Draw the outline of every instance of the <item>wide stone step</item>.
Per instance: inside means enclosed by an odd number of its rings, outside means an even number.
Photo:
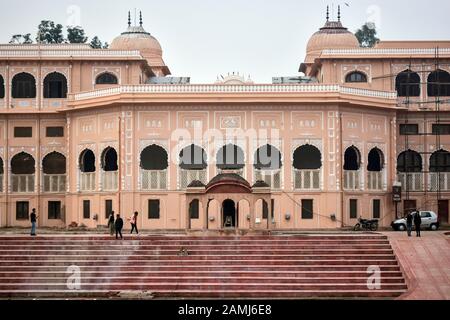
[[[323,298],[394,298],[399,296],[406,292],[406,290],[321,290],[280,290],[276,291],[266,290],[241,290],[229,291],[207,290],[159,290],[158,292],[152,293],[146,293],[141,291],[129,292],[125,293],[127,298],[132,299],[132,294],[141,299],[180,298],[229,298],[229,299],[245,297],[259,299],[282,299],[291,298],[300,299]],[[65,299],[95,298],[100,299],[124,299],[120,291],[115,290],[111,291],[107,290],[44,290],[0,290],[0,298],[43,298],[52,299],[56,298]]]
[[[277,276],[273,277],[261,276],[243,277],[245,276],[226,276],[220,277],[202,276],[174,276],[170,277],[156,276],[127,276],[95,277],[91,277],[84,275],[82,277],[82,283],[126,283],[135,284],[158,283],[162,282],[165,283],[220,283],[232,284],[249,283],[277,283],[284,284],[288,283],[303,284],[321,283],[350,284],[367,284],[368,278],[367,277],[322,277],[318,278],[302,277],[295,277]],[[0,278],[0,284],[30,284],[28,283],[38,284],[57,283],[63,285],[67,284],[68,277],[42,277],[33,276],[29,277],[10,277]],[[393,284],[405,284],[403,277],[384,277],[380,283]]]
[[[242,271],[298,271],[358,271],[367,272],[368,268],[374,266],[373,264],[358,265],[354,264],[345,265],[341,264],[333,264],[325,265],[321,264],[303,265],[278,265],[276,266],[267,264],[253,265],[255,264],[243,265],[197,265],[193,264],[177,265],[138,265],[134,264],[126,265],[108,264],[104,265],[92,264],[87,265],[75,264],[80,268],[82,272],[90,271],[95,272],[113,271],[118,272],[127,272],[162,271],[227,271],[225,272],[233,271],[237,272]],[[67,272],[68,268],[74,264],[67,262],[51,265],[16,265],[0,266],[0,272],[25,271],[56,271]],[[384,264],[374,264],[382,271],[400,271],[400,267],[395,264],[388,265]]]
[[[240,251],[251,250],[268,252],[272,251],[293,250],[312,250],[343,251],[388,250],[392,250],[390,244],[370,245],[363,245],[356,243],[345,245],[341,244],[329,245],[312,244],[306,245],[258,245],[227,245],[223,244],[219,245],[194,245],[184,246],[182,247],[191,250],[204,250],[209,252],[217,250],[228,251]],[[72,244],[68,245],[52,244],[30,244],[24,245],[16,244],[0,245],[0,251],[15,250],[23,250],[27,251],[42,250],[48,251],[57,249],[58,250],[102,250],[106,251],[115,250],[119,250],[123,251],[140,249],[141,250],[159,250],[163,251],[168,250],[179,250],[181,246],[175,245],[129,244],[121,244],[115,243],[110,245]]]
[[[334,235],[322,235],[318,234],[302,235],[270,236],[172,236],[136,235],[127,235],[124,231],[124,240],[142,240],[165,241],[169,240],[173,241],[180,240],[193,240],[198,241],[202,240],[207,241],[230,241],[253,240],[307,240],[311,239],[316,240],[359,240],[382,239],[387,239],[386,236],[379,234],[354,234],[344,235],[340,234]],[[0,236],[0,241],[5,240],[9,241],[14,240],[31,240],[35,239],[46,240],[81,240],[85,241],[100,240],[110,240],[114,238],[109,235],[40,235],[36,238],[25,235],[17,235],[5,236]]]
[[[334,278],[367,278],[367,271],[362,272],[360,271],[282,271],[278,270],[258,271],[234,271],[224,272],[216,270],[217,271],[186,271],[182,270],[178,271],[135,271],[131,272],[125,271],[105,271],[101,272],[91,271],[86,271],[82,268],[82,277],[100,278],[105,277],[110,278],[118,276],[123,277],[176,277],[197,277],[199,276],[216,278],[217,277],[280,277],[319,278],[323,277]],[[14,272],[0,272],[0,279],[5,278],[50,278],[67,277],[67,271],[16,271]],[[384,278],[402,278],[403,274],[399,271],[381,271],[380,276]]]
[[[360,283],[345,284],[333,283],[249,283],[242,284],[238,283],[213,283],[215,282],[205,283],[186,282],[178,283],[167,282],[149,283],[110,283],[106,282],[100,283],[88,283],[82,282],[80,290],[142,290],[147,291],[170,290],[228,290],[232,291],[241,290],[274,290],[331,290],[335,289],[340,290],[364,290],[368,289],[367,283],[360,284]],[[10,284],[0,283],[0,290],[64,290],[68,288],[66,283],[47,283],[43,284],[39,283],[18,283]],[[381,290],[402,290],[406,289],[406,285],[402,283],[380,283]]]
[[[136,239],[137,240],[96,240],[92,241],[86,240],[40,240],[36,239],[17,241],[0,241],[0,245],[55,245],[59,246],[76,245],[95,245],[99,246],[118,245],[144,245],[165,246],[169,245],[176,246],[205,245],[220,246],[224,245],[231,246],[251,245],[258,246],[278,246],[301,245],[327,245],[331,246],[344,245],[389,245],[389,240],[320,240],[320,241],[312,239],[304,240],[278,240],[274,239],[268,240],[220,240],[216,241],[198,240],[165,240],[167,241],[160,240],[156,241]]]
[[[269,250],[265,249],[257,250],[228,249],[206,250],[183,248],[187,250],[190,256],[195,255],[208,255],[212,254],[229,255],[264,255],[268,256],[287,255],[357,255],[361,256],[387,254],[393,255],[393,249],[367,249],[363,250],[353,249],[320,249],[310,250],[302,249],[298,250],[288,249],[275,249]],[[16,249],[17,250],[8,249],[6,250],[2,250],[2,256],[19,255],[65,255],[69,254],[74,255],[84,255],[88,254],[93,255],[129,255],[130,250],[114,249],[109,250],[77,249],[34,249],[30,250]],[[133,254],[142,255],[171,255],[175,256],[180,252],[180,248],[176,249],[155,249],[149,250],[136,247],[137,248],[132,249]]]

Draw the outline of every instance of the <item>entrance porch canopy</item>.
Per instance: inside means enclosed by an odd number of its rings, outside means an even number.
[[[271,190],[269,185],[263,181],[257,181],[252,187],[248,181],[236,173],[230,172],[223,172],[212,179],[206,186],[201,181],[194,181],[187,187],[186,194],[187,213],[186,216],[186,230],[191,230],[191,219],[189,211],[189,205],[192,201],[197,199],[201,204],[203,213],[201,214],[203,230],[209,230],[208,224],[209,222],[208,211],[210,202],[214,200],[221,204],[228,200],[232,200],[236,204],[245,199],[249,203],[250,211],[250,230],[255,230],[255,210],[257,201],[262,200],[267,203],[269,215],[267,221],[267,229],[271,230],[271,223],[272,219],[271,214],[272,210],[271,205]],[[219,223],[220,229],[223,229],[223,211],[219,218]],[[239,220],[236,217],[235,221]]]

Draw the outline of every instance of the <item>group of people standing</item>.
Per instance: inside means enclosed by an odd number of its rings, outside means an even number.
[[[116,239],[118,239],[120,235],[120,239],[123,239],[122,232],[122,231],[124,224],[123,220],[120,216],[120,214],[117,214],[115,219],[114,214],[114,210],[110,215],[108,222],[108,227],[110,231],[110,236],[114,236],[115,233]],[[131,235],[135,229],[137,235],[138,233],[137,222],[138,212],[134,212],[134,213],[129,219],[128,217],[128,221],[130,221],[131,227],[131,231]]]
[[[409,211],[406,217],[407,231],[408,237],[411,237],[413,222],[415,227],[417,237],[421,237],[421,228],[422,220],[419,211]]]

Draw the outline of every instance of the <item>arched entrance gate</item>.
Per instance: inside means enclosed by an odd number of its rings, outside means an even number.
[[[262,181],[258,181],[252,186],[243,178],[237,174],[233,173],[222,173],[213,178],[206,186],[199,181],[195,181],[190,184],[186,191],[187,214],[186,215],[186,230],[192,230],[192,217],[201,219],[202,230],[210,230],[209,221],[209,208],[212,202],[218,203],[220,207],[220,213],[218,217],[218,221],[219,229],[244,229],[244,226],[240,225],[240,214],[242,214],[242,203],[248,203],[249,219],[248,230],[256,230],[256,205],[258,202],[263,204],[268,213],[267,222],[263,229],[271,230],[272,226],[272,219],[271,215],[272,209],[270,186]]]

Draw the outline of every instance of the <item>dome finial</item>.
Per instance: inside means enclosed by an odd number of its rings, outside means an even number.
[[[329,5],[327,5],[326,18],[327,23],[329,20]]]
[[[142,11],[140,11],[140,26],[142,27],[143,24]]]
[[[128,15],[128,27],[131,27],[131,13],[129,10]]]
[[[340,4],[339,6],[338,4],[338,20],[340,23],[341,17]]]

